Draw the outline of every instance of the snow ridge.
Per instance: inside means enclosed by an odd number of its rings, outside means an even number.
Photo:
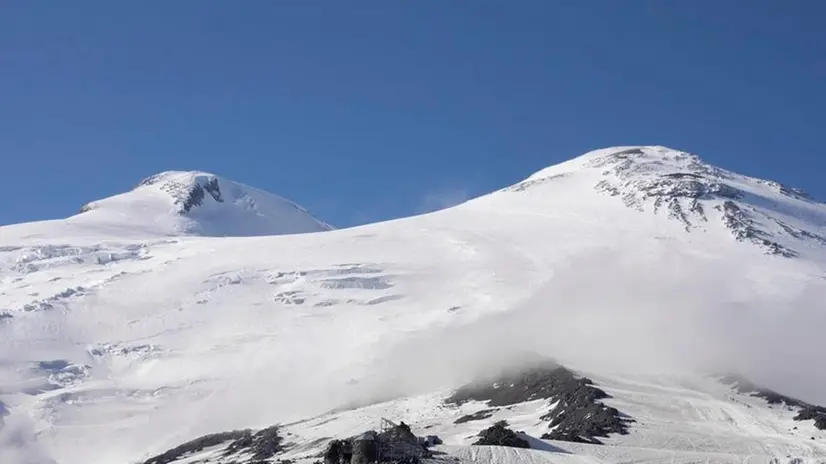
[[[219,185],[218,178],[210,174],[195,174],[188,176],[175,176],[170,172],[166,172],[149,177],[139,183],[139,187],[160,184],[160,188],[170,194],[175,200],[175,204],[180,205],[179,214],[189,213],[192,208],[198,206],[202,205],[207,193],[211,196],[213,200],[219,203],[224,202]],[[181,182],[181,177],[188,181]]]
[[[142,179],[132,191],[123,194],[89,203],[81,207],[77,222],[123,222],[124,218],[144,227],[148,226],[162,234],[169,235],[237,236],[274,235],[313,232],[332,230],[332,226],[316,218],[305,209],[286,199],[248,186],[224,179],[210,173],[195,171],[167,171]]]

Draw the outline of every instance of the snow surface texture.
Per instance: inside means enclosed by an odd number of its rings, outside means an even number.
[[[763,405],[730,406],[729,391],[702,383],[692,372],[740,371],[755,381],[810,402],[825,402],[826,376],[823,371],[826,282],[826,207],[793,189],[708,166],[692,155],[660,147],[620,147],[593,152],[539,172],[516,185],[435,213],[349,229],[278,236],[244,236],[318,231],[330,228],[287,201],[203,173],[165,173],[145,181],[132,192],[95,202],[70,219],[0,227],[0,405],[5,425],[0,432],[0,463],[108,464],[138,462],[204,434],[294,422],[344,405],[399,404],[462,384],[480,372],[502,366],[510,350],[537,350],[585,372],[614,397],[612,405],[636,419],[629,434],[606,446],[565,444],[580,462],[692,462],[737,462],[750,459],[822,456],[825,437],[811,429],[792,435],[786,413]],[[478,462],[571,462],[535,451],[469,449],[457,438],[450,453]],[[371,412],[352,424],[361,431],[376,418]],[[419,414],[441,414],[440,409],[418,406]],[[523,410],[526,417],[548,409]]]

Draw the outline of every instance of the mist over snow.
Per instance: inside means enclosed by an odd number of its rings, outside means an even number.
[[[203,173],[163,173],[128,193],[97,202],[70,219],[0,227],[0,353],[7,372],[0,378],[0,398],[7,413],[0,436],[2,462],[80,464],[136,462],[206,433],[292,422],[337,408],[450,389],[523,361],[526,352],[547,356],[589,375],[697,379],[707,374],[737,372],[768,387],[814,402],[826,403],[826,375],[823,370],[826,277],[826,206],[792,188],[711,167],[694,155],[662,147],[620,147],[596,151],[536,173],[519,183],[439,212],[336,231],[298,207],[275,199],[278,208],[269,208],[246,187]]]
[[[826,340],[819,335],[826,320],[821,300],[826,290],[823,280],[784,282],[794,290],[779,295],[749,277],[749,270],[736,263],[717,262],[699,263],[674,254],[668,266],[659,266],[655,275],[638,272],[656,263],[610,249],[592,251],[569,261],[561,271],[515,308],[468,324],[421,332],[394,343],[364,376],[368,401],[431,391],[441,388],[458,386],[472,379],[494,375],[535,354],[555,359],[562,364],[589,372],[676,376],[739,373],[772,388],[815,402],[826,403],[826,376],[821,368]]]
[[[35,421],[24,411],[10,411],[10,405],[0,399],[0,462],[12,464],[54,464],[58,462],[53,459],[49,450],[37,441]],[[25,379],[11,366],[4,363],[0,367],[0,393],[7,402],[10,395],[16,393],[20,385]],[[4,355],[5,362],[8,356]]]

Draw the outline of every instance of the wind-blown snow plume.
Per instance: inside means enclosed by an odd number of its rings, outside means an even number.
[[[56,462],[45,447],[42,442],[38,442],[33,421],[27,415],[25,410],[18,410],[10,408],[0,400],[0,463],[7,464],[52,464]],[[0,369],[0,393],[5,395],[16,393],[17,386],[24,380],[11,366],[3,365]]]
[[[43,449],[42,444],[37,442],[31,422],[20,414],[12,414],[3,420],[3,424],[0,428],[0,462],[7,464],[52,464],[57,462]]]

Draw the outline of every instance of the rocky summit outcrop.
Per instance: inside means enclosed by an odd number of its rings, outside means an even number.
[[[506,421],[499,421],[491,427],[480,432],[480,439],[472,444],[477,445],[500,446],[522,448],[530,448],[529,442],[521,437],[515,432],[507,427],[508,425]]]
[[[541,437],[547,439],[601,444],[597,437],[607,437],[612,433],[627,434],[629,425],[633,420],[612,407],[606,405],[600,400],[610,398],[606,392],[596,387],[590,379],[579,376],[552,360],[534,360],[526,366],[507,371],[494,379],[476,382],[463,386],[446,400],[447,404],[460,405],[469,401],[485,402],[489,407],[504,407],[541,399],[548,401],[549,409],[541,418],[549,423],[549,431]],[[464,422],[476,419],[471,416],[466,416],[458,420]],[[484,414],[488,417],[494,412],[487,409]]]
[[[201,206],[207,194],[215,201],[222,204],[224,201],[218,179],[216,176],[209,174],[194,175],[189,177],[185,176],[170,176],[169,173],[160,173],[142,180],[137,187],[143,187],[153,185],[159,185],[161,190],[170,195],[174,200],[179,209],[180,214],[188,213],[193,207]]]
[[[166,171],[146,178],[130,191],[93,201],[82,206],[78,214],[68,219],[76,226],[88,226],[133,230],[141,230],[143,234],[170,236],[186,235],[207,236],[252,236],[292,234],[327,231],[333,227],[319,220],[298,204],[276,195],[205,172],[195,171]]]

